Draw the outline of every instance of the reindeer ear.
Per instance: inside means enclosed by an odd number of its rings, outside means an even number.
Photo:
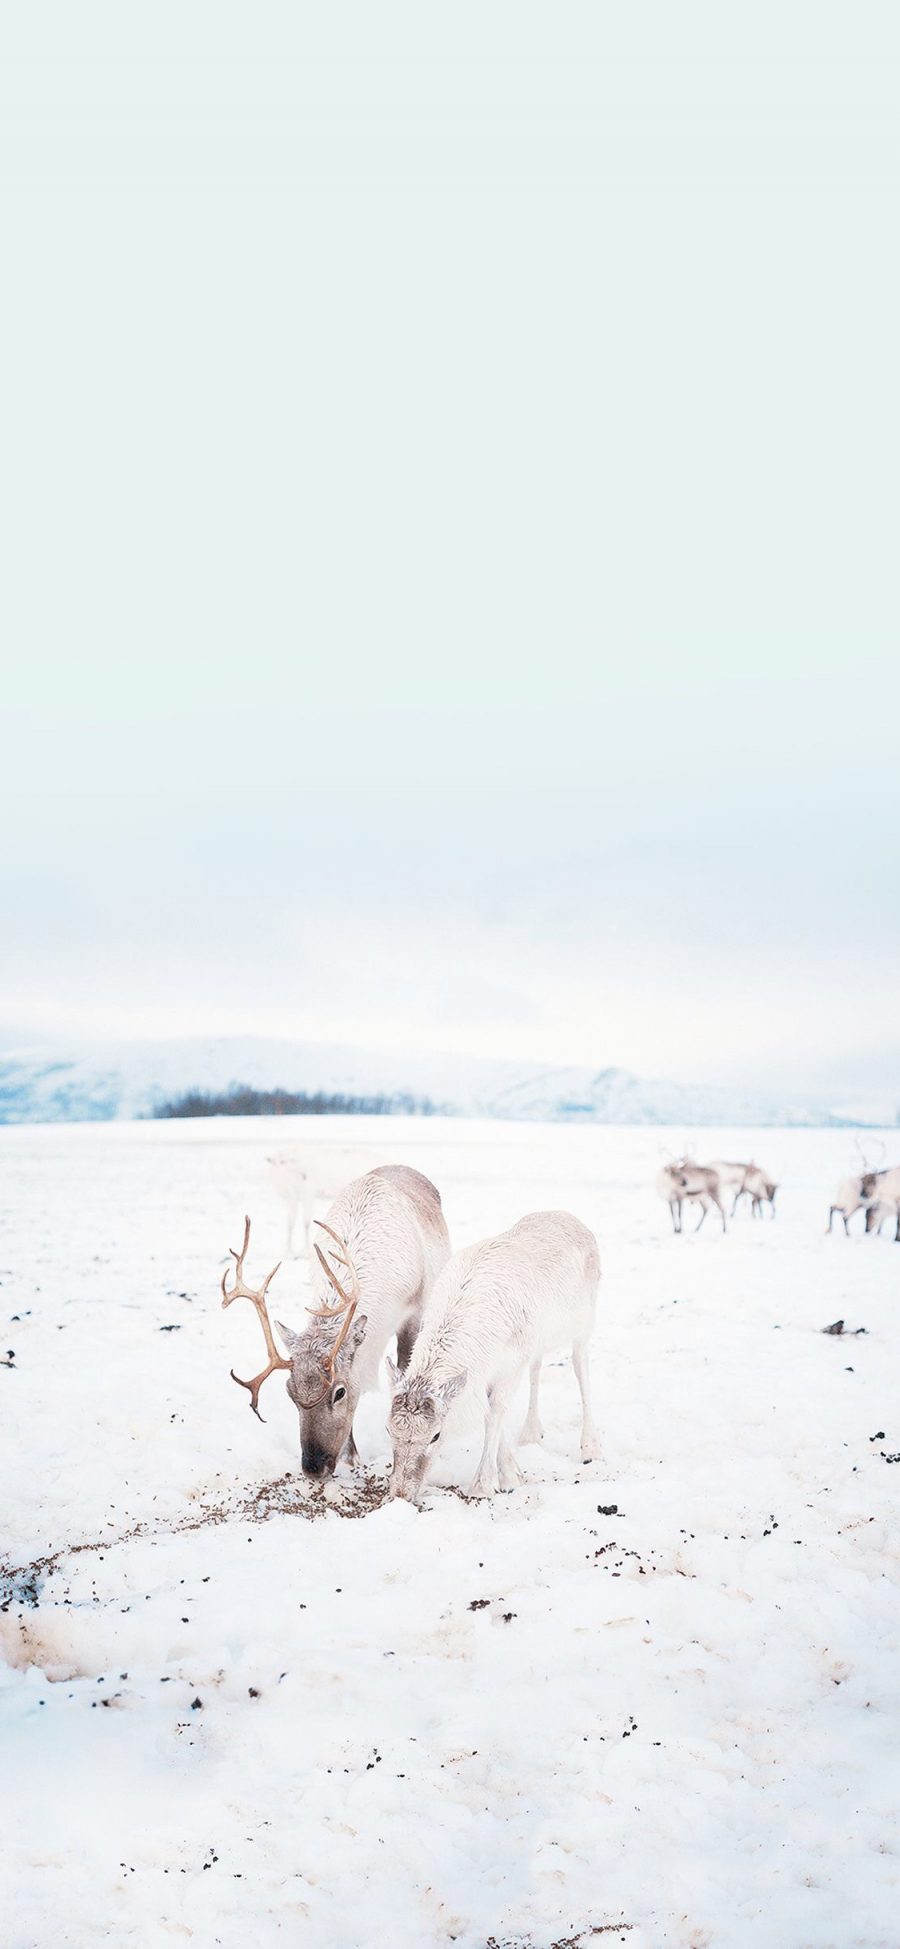
[[[398,1366],[388,1353],[385,1358],[391,1393],[394,1394],[400,1389],[402,1377]]]
[[[346,1345],[352,1359],[365,1339],[368,1325],[367,1315],[363,1314],[356,1318],[348,1334]]]
[[[442,1411],[446,1409],[465,1387],[468,1378],[467,1371],[463,1370],[444,1383],[440,1391],[440,1406]]]
[[[301,1344],[301,1336],[276,1319],[275,1324],[289,1354],[293,1355]]]

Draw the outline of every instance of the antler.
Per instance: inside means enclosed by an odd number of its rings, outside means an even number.
[[[333,1379],[337,1355],[345,1339],[359,1303],[360,1293],[358,1274],[351,1258],[345,1241],[324,1220],[313,1221],[334,1240],[339,1250],[328,1255],[346,1268],[350,1276],[351,1292],[346,1292],[331,1265],[316,1241],[315,1246],[316,1255],[327,1278],[339,1297],[340,1305],[306,1309],[315,1317],[337,1319],[343,1314],[343,1321],[330,1354],[329,1363],[330,1375]]]
[[[258,1399],[261,1386],[271,1373],[279,1369],[290,1369],[291,1361],[280,1354],[276,1347],[266,1305],[266,1294],[271,1281],[279,1268],[280,1261],[268,1274],[260,1290],[254,1290],[244,1283],[243,1274],[244,1261],[249,1243],[251,1222],[248,1215],[245,1220],[243,1243],[239,1253],[229,1247],[230,1253],[235,1261],[235,1282],[230,1292],[226,1287],[228,1268],[223,1272],[221,1286],[223,1307],[229,1305],[237,1297],[247,1297],[256,1309],[263,1332],[270,1364],[250,1381],[241,1380],[231,1369],[231,1379],[250,1392],[252,1410],[262,1422],[258,1407]]]

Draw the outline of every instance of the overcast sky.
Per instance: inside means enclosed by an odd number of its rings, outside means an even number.
[[[23,8],[6,22],[0,113],[4,714],[0,1030],[29,1039],[247,1031],[629,1066],[682,1079],[900,1080],[898,839],[900,432],[900,18],[894,5],[618,5],[183,5]]]

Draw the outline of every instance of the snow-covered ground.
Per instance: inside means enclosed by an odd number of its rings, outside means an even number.
[[[482,1505],[440,1486],[468,1482],[476,1447],[447,1449],[423,1510],[382,1502],[385,1399],[364,1402],[356,1425],[373,1477],[362,1496],[346,1481],[318,1495],[301,1483],[295,1418],[278,1375],[264,1389],[262,1427],[228,1376],[262,1364],[251,1308],[220,1309],[217,1281],[246,1209],[255,1219],[250,1271],[265,1271],[281,1250],[282,1215],[261,1168],[264,1151],[306,1131],[258,1122],[0,1129],[0,1304],[2,1308],[2,1512],[8,1577],[1,1623],[3,1949],[100,1944],[409,1949],[620,1942],[641,1949],[895,1949],[900,1936],[900,1714],[897,1678],[900,1451],[900,1252],[889,1238],[823,1236],[831,1185],[855,1160],[847,1132],[690,1133],[694,1155],[755,1153],[783,1179],[778,1219],[676,1238],[651,1187],[666,1132],[430,1122],[313,1126],[313,1136],[385,1145],[436,1178],[456,1244],[504,1227],[529,1207],[569,1206],[598,1231],[605,1270],[593,1370],[603,1461],[579,1465],[575,1382],[565,1356],[544,1377],[545,1444],[521,1451],[529,1486]],[[273,1313],[300,1320],[305,1278],[298,1262],[275,1279]],[[820,1331],[843,1316],[843,1337]]]

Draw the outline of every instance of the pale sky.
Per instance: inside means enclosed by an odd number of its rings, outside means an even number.
[[[3,689],[0,1040],[248,1032],[626,1066],[679,1079],[900,1084],[898,817],[900,440],[900,18],[894,5],[473,5],[185,5],[10,9],[0,92]]]

